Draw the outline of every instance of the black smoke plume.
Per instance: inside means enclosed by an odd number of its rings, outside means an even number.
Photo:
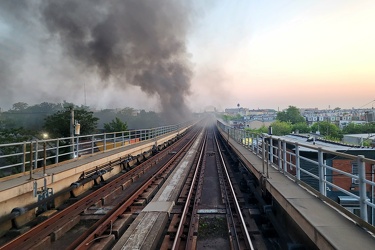
[[[104,1],[92,0],[62,0],[56,1],[52,0],[43,2],[42,9],[42,17],[47,28],[51,34],[56,35],[67,54],[71,58],[99,74],[103,81],[111,79],[120,87],[127,84],[138,86],[147,94],[159,96],[162,109],[168,119],[175,122],[186,116],[188,109],[185,103],[185,98],[190,92],[190,81],[192,73],[189,67],[188,56],[185,43],[189,25],[189,19],[190,7],[188,1],[166,0],[108,0]]]
[[[49,42],[57,42],[63,51],[64,61],[68,60],[77,67],[78,76],[81,71],[97,74],[101,78],[104,86],[114,84],[119,88],[124,89],[128,85],[140,86],[141,90],[151,96],[159,96],[162,111],[170,121],[177,122],[181,118],[185,118],[188,111],[185,101],[185,97],[190,94],[190,81],[192,74],[189,63],[189,57],[186,47],[187,34],[190,26],[192,7],[190,1],[168,0],[58,0],[37,0],[33,1],[19,0],[3,0],[0,4],[0,23],[5,22],[13,36],[18,36],[23,39],[16,39],[19,43],[12,43],[21,51],[17,57],[22,54],[21,49],[48,46]],[[0,83],[4,91],[9,86],[8,93],[12,90],[9,83],[13,79],[4,79],[4,71],[8,71],[8,78],[12,75],[10,70],[16,73],[14,56],[9,54],[4,60],[0,60],[1,70]],[[24,39],[28,35],[33,37],[34,44]],[[1,29],[0,32],[0,44],[7,40],[1,40]],[[9,51],[0,47],[0,52]],[[4,69],[5,64],[9,69]],[[54,69],[59,66],[53,65]]]

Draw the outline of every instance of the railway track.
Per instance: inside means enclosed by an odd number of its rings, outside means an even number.
[[[189,131],[181,138],[161,152],[104,185],[96,187],[88,193],[76,198],[74,203],[58,212],[21,235],[3,245],[0,249],[141,249],[250,249],[276,249],[267,244],[250,211],[256,211],[256,202],[252,195],[242,192],[244,174],[237,170],[239,165],[217,135],[216,129],[212,122],[206,120],[206,124],[201,123]],[[249,199],[255,204],[249,205]]]
[[[103,186],[82,197],[71,205],[55,214],[14,239],[1,246],[0,249],[43,249],[44,246],[62,249],[88,249],[95,243],[95,239],[103,239],[109,237],[103,237],[103,233],[112,228],[116,220],[121,214],[130,209],[130,206],[137,202],[137,198],[147,191],[153,183],[157,182],[161,178],[167,178],[168,174],[194,140],[198,132],[196,129],[188,132],[185,136],[165,150]],[[100,216],[101,218],[91,225],[86,228],[84,232],[80,232],[80,237],[63,242],[59,238],[64,236],[72,228],[68,226],[74,222],[80,221],[80,217],[88,210],[93,207],[97,207],[101,208],[106,207],[108,211]],[[71,237],[77,237],[73,234],[70,234]]]
[[[227,249],[254,249],[252,242],[247,230],[247,226],[244,220],[240,206],[237,200],[235,191],[224,160],[221,147],[216,137],[213,127],[208,127],[196,161],[184,188],[186,192],[182,192],[180,197],[185,203],[181,214],[175,214],[174,219],[170,220],[175,224],[169,226],[170,231],[167,234],[162,245],[161,249],[194,249],[198,248]],[[177,228],[175,235],[172,228]]]

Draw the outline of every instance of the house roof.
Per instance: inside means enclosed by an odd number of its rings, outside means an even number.
[[[324,141],[319,139],[319,140],[315,139],[315,145],[313,140],[308,140],[309,138],[304,136],[289,134],[290,135],[281,136],[281,138],[283,138],[287,140],[305,144],[317,147],[321,147],[321,148],[326,150],[343,152],[352,151],[366,151],[375,150],[374,148],[362,147],[357,146],[353,145],[348,145],[336,142]],[[318,151],[311,148],[301,146],[300,145],[299,150],[305,152],[315,152]]]

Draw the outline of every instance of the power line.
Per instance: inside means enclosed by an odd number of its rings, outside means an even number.
[[[358,108],[362,108],[374,102],[375,102],[375,99],[366,104]]]

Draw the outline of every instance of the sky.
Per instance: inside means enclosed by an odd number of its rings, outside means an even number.
[[[246,0],[217,0],[201,1],[195,0],[191,6],[182,4],[174,6],[179,14],[172,23],[162,22],[166,30],[176,30],[175,34],[179,43],[183,39],[183,49],[178,52],[178,61],[174,55],[173,60],[183,64],[187,71],[186,78],[188,82],[178,99],[185,103],[193,111],[204,111],[205,107],[213,106],[220,110],[240,106],[252,109],[267,108],[282,110],[291,105],[301,108],[372,108],[375,104],[375,0],[332,0],[328,1],[318,0],[291,1],[279,0],[250,1]],[[78,104],[86,104],[96,108],[106,108],[131,107],[156,111],[162,109],[164,104],[159,101],[164,92],[145,91],[142,86],[136,83],[124,84],[119,88],[118,81],[130,81],[127,74],[117,74],[110,79],[103,79],[88,63],[84,68],[77,64],[77,59],[67,55],[66,46],[55,38],[62,33],[51,32],[51,26],[41,23],[39,8],[11,8],[0,4],[0,82],[0,108],[9,109],[13,103],[20,102],[36,104],[42,101],[60,102],[64,100]],[[168,10],[169,0],[164,0]],[[49,1],[38,0],[42,4]],[[162,9],[163,13],[172,14]],[[85,22],[93,21],[88,18]]]

